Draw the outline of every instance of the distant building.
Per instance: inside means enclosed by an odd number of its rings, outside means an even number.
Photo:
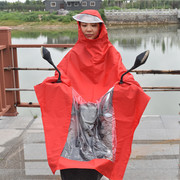
[[[51,12],[56,11],[60,9],[71,10],[73,11],[74,10],[93,9],[97,9],[97,10],[101,8],[102,4],[102,0],[45,0],[45,7],[46,11],[50,11]]]

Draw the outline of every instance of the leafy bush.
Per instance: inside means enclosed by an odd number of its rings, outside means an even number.
[[[99,12],[104,22],[106,22],[106,17],[104,11],[104,9],[100,9]]]
[[[36,14],[32,14],[28,13],[30,14],[25,14],[23,17],[23,21],[28,22],[38,22],[39,20],[38,15]]]
[[[5,12],[0,12],[0,19],[1,21],[6,20],[14,20],[14,21],[18,20],[22,20],[22,16],[21,13],[17,12],[11,12],[13,13]]]
[[[121,8],[117,6],[109,6],[111,7],[107,7],[104,9],[109,10],[120,10]]]
[[[67,16],[63,16],[62,22],[64,23],[68,23],[72,21],[73,20],[71,16],[65,15]]]
[[[68,16],[72,16],[71,17],[75,15],[80,13],[81,12],[83,11],[79,11],[75,10],[77,11],[70,11],[68,14]]]
[[[65,16],[57,15],[56,13],[52,13],[40,11],[26,12],[16,12],[18,11],[8,12],[0,11],[0,21],[2,25],[5,21],[8,26],[8,21],[10,25],[14,22],[13,25],[16,23],[18,24],[22,24],[24,22],[38,22],[40,21],[44,22],[57,23],[55,22],[69,23],[75,20],[71,17],[74,16],[74,15],[79,13],[82,11],[71,11]],[[106,20],[105,17],[104,10],[102,9],[100,9],[99,12],[101,15],[104,21]]]
[[[77,12],[71,11],[65,16],[58,15],[54,13],[49,14],[51,15],[47,15],[47,14],[42,16],[42,21],[49,22],[47,21],[53,22],[58,21],[59,22],[68,23],[72,21],[73,21],[73,20],[72,16],[78,13],[75,13]]]
[[[49,21],[56,20],[58,19],[57,15],[49,14],[51,15],[43,15],[42,17],[42,21],[47,21],[45,22]]]

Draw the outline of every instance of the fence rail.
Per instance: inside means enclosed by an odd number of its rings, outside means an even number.
[[[104,10],[105,14],[108,15],[118,15],[119,13],[126,14],[146,14],[146,15],[148,14],[153,15],[151,14],[156,15],[178,15],[178,11],[179,13],[178,9],[133,9],[135,10],[129,9],[124,9],[120,10]]]
[[[20,48],[39,48],[43,46],[51,48],[69,48],[74,46],[74,44],[11,44],[11,35],[10,28],[0,28],[0,40],[1,38],[0,45],[0,116],[4,115],[9,116],[14,116],[18,114],[17,111],[17,107],[39,107],[39,103],[27,102],[21,102],[20,97],[20,91],[34,91],[34,89],[23,89],[19,87],[19,76],[18,72],[26,70],[27,71],[51,71],[55,69],[51,68],[32,68],[26,67],[24,68],[18,67],[18,56],[17,49]],[[132,72],[139,74],[161,74],[178,75],[180,74],[180,70],[167,71],[163,70],[135,70]],[[158,92],[161,91],[180,91],[180,87],[143,87],[144,91]]]
[[[140,9],[128,10],[123,9],[121,10],[106,10],[104,11],[106,18],[106,23],[109,24],[156,24],[158,23],[165,24],[163,23],[168,24],[174,23],[179,24],[180,14],[180,10],[176,9],[167,9],[169,10],[163,9],[150,9],[152,10],[148,9],[144,10]]]
[[[40,48],[42,46],[52,48],[69,48],[74,46],[74,44],[13,44],[12,46],[12,44],[8,46],[11,48]]]
[[[180,70],[135,70],[132,72],[136,72],[136,74],[167,74],[176,75],[180,75]]]

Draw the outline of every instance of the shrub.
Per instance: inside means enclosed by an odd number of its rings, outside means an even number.
[[[22,19],[26,22],[35,22],[39,21],[38,15],[36,14],[26,14],[22,17],[25,17]]]
[[[22,17],[21,13],[17,12],[11,12],[13,13],[5,12],[0,12],[0,19],[1,21],[5,20],[10,21],[8,20],[14,21],[18,20],[22,20],[23,15]]]
[[[100,9],[99,12],[104,22],[106,22],[106,17],[104,11],[104,9]]]
[[[68,15],[64,16],[63,17],[62,22],[67,23],[71,22],[72,21],[72,17]]]
[[[53,20],[57,20],[59,18],[55,15],[51,14],[49,15],[43,15],[42,17],[42,21],[47,21],[45,22]]]
[[[109,6],[111,7],[107,7],[104,9],[109,10],[120,10],[121,8],[117,6]]]

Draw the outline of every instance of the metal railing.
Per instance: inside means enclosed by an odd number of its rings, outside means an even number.
[[[3,60],[4,58],[3,54],[3,50],[7,48],[6,47],[5,45],[1,45],[0,48],[0,83],[1,81],[0,86],[0,116],[4,114],[2,112],[6,113],[10,108],[10,105],[7,105],[6,100],[5,84],[4,70],[3,67],[4,69],[4,64]]]
[[[13,104],[17,107],[39,107],[39,105],[38,103],[28,102],[21,102],[20,99],[20,91],[34,91],[34,89],[23,89],[19,88],[19,84],[18,71],[25,70],[34,70],[38,71],[41,70],[45,71],[54,70],[53,68],[21,68],[17,66],[13,66],[15,67],[4,67],[4,70],[7,71],[14,71],[16,75],[15,77],[15,81],[16,85],[14,88],[6,88],[5,91],[8,92],[15,92],[16,94],[16,102]],[[14,60],[16,61],[17,57],[17,48],[40,48],[42,46],[50,48],[64,48],[64,49],[73,47],[75,45],[73,44],[25,44],[20,45],[18,44],[12,44],[14,45],[10,45],[10,47],[13,51]]]

